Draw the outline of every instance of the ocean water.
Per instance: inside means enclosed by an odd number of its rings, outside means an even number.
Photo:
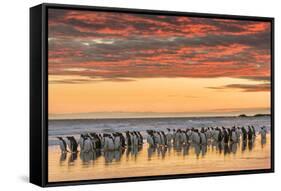
[[[207,127],[213,127],[222,126],[227,127],[238,126],[242,126],[253,125],[256,129],[257,133],[260,129],[260,127],[265,126],[269,132],[272,121],[269,116],[262,116],[260,117],[196,117],[174,118],[146,118],[124,119],[84,119],[62,120],[49,120],[48,131],[48,142],[49,146],[58,144],[56,137],[59,136],[65,137],[66,136],[74,136],[77,140],[81,133],[93,132],[102,133],[109,133],[117,131],[121,132],[130,131],[134,130],[139,131],[146,137],[146,130],[148,129],[161,130],[166,131],[167,128],[174,129],[182,129],[194,127],[194,128]]]

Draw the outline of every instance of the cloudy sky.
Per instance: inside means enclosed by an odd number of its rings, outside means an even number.
[[[55,9],[49,9],[48,18],[49,68],[49,110],[51,115],[70,114],[124,113],[170,113],[207,114],[248,113],[269,112],[270,98],[270,22],[265,22],[217,19],[177,16],[166,16],[139,14],[130,14],[107,12],[97,12]]]

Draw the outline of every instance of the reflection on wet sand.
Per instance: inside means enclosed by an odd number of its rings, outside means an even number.
[[[194,143],[182,144],[177,144],[166,146],[158,146],[154,147],[150,146],[147,146],[147,160],[151,160],[155,156],[160,157],[164,159],[166,154],[172,151],[176,153],[177,155],[188,156],[190,149],[193,149],[195,154],[196,158],[203,157],[207,156],[208,151],[214,152],[225,155],[236,154],[240,148],[242,153],[246,151],[250,152],[254,148],[255,144],[255,138],[250,141],[233,142],[227,143],[212,141],[214,142],[208,142],[208,144],[198,144]],[[92,151],[86,152],[80,152],[79,156],[81,161],[85,164],[90,163],[88,162],[94,161],[100,158],[104,158],[105,165],[109,163],[116,162],[120,161],[123,155],[125,154],[126,158],[130,157],[135,159],[138,157],[138,153],[143,150],[143,146],[136,146],[134,147],[129,147],[125,149],[122,148],[117,150],[106,150],[96,149]],[[68,164],[72,165],[75,160],[77,160],[77,153],[69,153],[63,152],[60,156],[60,162],[65,161],[68,154]],[[261,144],[260,144],[262,148],[266,145],[266,137],[261,137]]]

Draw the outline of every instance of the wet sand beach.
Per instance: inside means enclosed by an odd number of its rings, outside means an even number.
[[[180,147],[171,147],[167,148],[163,147],[152,149],[145,143],[142,148],[136,148],[129,150],[105,152],[100,151],[88,153],[66,154],[61,154],[60,150],[58,146],[49,146],[48,162],[49,170],[48,178],[49,182],[98,179],[128,177],[162,175],[183,174],[207,172],[214,172],[233,171],[259,169],[269,169],[271,165],[270,162],[270,135],[267,135],[266,140],[262,140],[259,134],[253,143],[247,142],[246,144],[240,143],[225,145],[220,145],[213,143],[208,144],[208,146],[188,145]]]

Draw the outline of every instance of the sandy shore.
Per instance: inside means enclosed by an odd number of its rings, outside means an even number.
[[[48,178],[49,182],[58,181],[82,180],[127,177],[176,174],[180,174],[208,172],[234,171],[256,169],[269,169],[271,165],[270,162],[270,136],[268,135],[265,144],[258,135],[253,144],[242,145],[242,143],[219,148],[215,145],[210,144],[209,146],[201,148],[192,146],[189,147],[160,149],[150,150],[145,143],[141,150],[130,150],[112,152],[83,154],[79,153],[76,156],[69,153],[62,156],[58,146],[49,146],[49,158],[48,162],[49,168]]]

